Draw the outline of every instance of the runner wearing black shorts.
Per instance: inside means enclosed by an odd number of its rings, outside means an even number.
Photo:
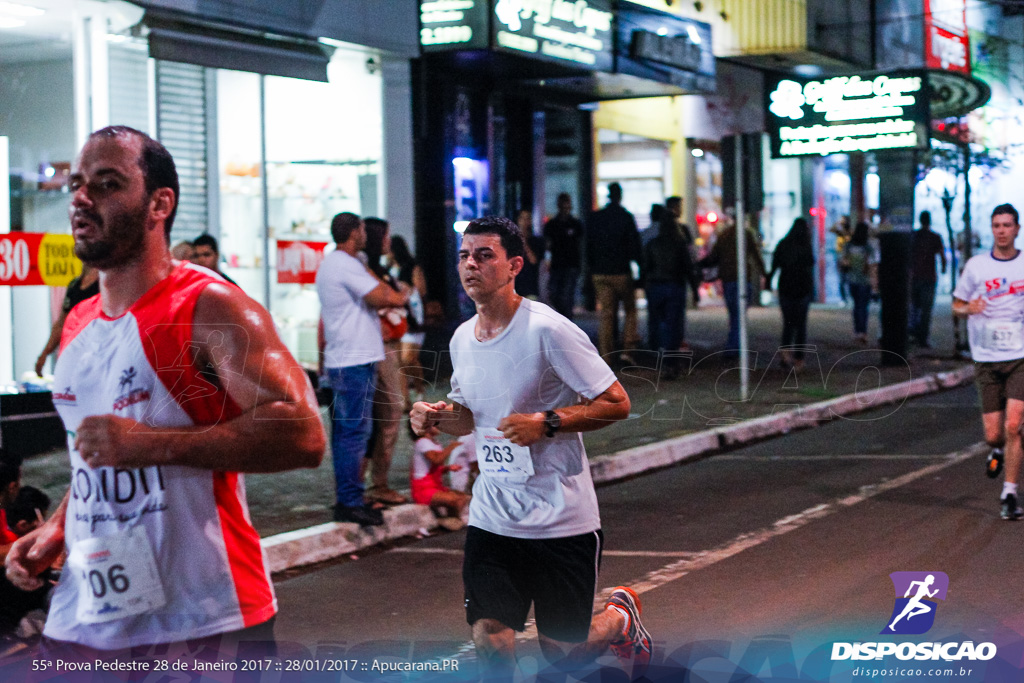
[[[551,663],[576,670],[609,649],[633,662],[633,674],[643,671],[651,656],[651,638],[641,623],[641,600],[631,588],[619,587],[609,592],[602,609],[593,614],[602,541],[596,496],[580,432],[599,429],[629,416],[629,397],[585,334],[569,320],[543,304],[525,299],[514,292],[514,282],[524,258],[523,238],[516,225],[505,218],[485,217],[468,224],[459,253],[459,275],[465,290],[477,307],[477,315],[458,328],[451,341],[453,366],[451,402],[415,403],[409,418],[418,434],[433,425],[454,436],[474,433],[480,475],[474,484],[463,570],[467,617],[485,677],[511,677],[515,670],[515,632],[525,630],[528,611],[533,605],[542,653]]]

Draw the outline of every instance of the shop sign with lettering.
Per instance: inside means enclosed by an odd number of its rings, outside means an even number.
[[[716,66],[712,46],[712,30],[711,25],[630,2],[620,1],[617,5],[617,23],[616,72],[671,85],[693,92],[714,92]]]
[[[970,49],[966,17],[966,0],[924,0],[924,22],[925,33],[924,40],[926,65],[930,68],[956,72],[969,75],[971,71],[970,60]]]
[[[499,49],[523,53],[536,57],[601,71],[611,71],[613,64],[613,14],[610,0],[498,0],[494,2],[493,15],[494,46]]]
[[[840,76],[816,80],[808,80],[789,77],[768,81],[766,89],[766,115],[773,156],[777,158],[908,148],[928,148],[929,107],[927,82],[923,72],[917,70],[858,76]]]
[[[66,286],[81,273],[82,264],[74,254],[74,241],[71,235],[57,234],[12,232],[0,234],[0,285],[19,286],[37,285]]]
[[[420,4],[420,42],[424,52],[442,51],[456,49],[485,49],[489,46],[488,23],[488,16],[491,0],[423,0]]]
[[[612,0],[421,0],[421,28],[420,41],[424,52],[483,49],[490,48],[595,70],[610,71],[613,65],[613,21]]]
[[[277,240],[277,282],[283,284],[315,284],[316,273],[324,257],[324,252],[328,242],[289,241]]]

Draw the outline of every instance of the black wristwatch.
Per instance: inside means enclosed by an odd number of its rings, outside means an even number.
[[[544,415],[545,435],[552,438],[561,427],[562,423],[561,418],[554,410],[547,410]]]

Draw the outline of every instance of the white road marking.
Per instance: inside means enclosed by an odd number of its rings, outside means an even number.
[[[774,460],[797,461],[814,461],[863,460],[890,460],[894,461],[923,459],[940,460],[948,458],[949,454],[861,454],[835,455],[831,454],[815,455],[785,455],[724,454],[714,456],[714,461],[733,460]]]
[[[862,486],[858,493],[813,506],[803,511],[783,518],[760,530],[742,534],[722,545],[706,551],[691,553],[686,557],[654,570],[637,580],[625,583],[639,595],[661,587],[692,572],[709,567],[768,541],[801,528],[816,520],[826,517],[869,499],[988,452],[989,448],[985,443],[979,443],[965,449],[942,456],[941,461],[898,477]],[[525,630],[516,637],[520,642],[537,638],[536,622],[532,619],[527,622]],[[614,588],[601,589],[594,601],[595,611],[603,608]],[[470,641],[458,649],[452,658],[461,658],[474,653],[474,644]]]
[[[602,550],[602,557],[643,557],[666,558],[692,558],[701,554],[696,551],[651,551],[609,550]],[[392,549],[388,552],[410,554],[433,554],[463,556],[463,550],[446,548],[420,548],[413,546]]]

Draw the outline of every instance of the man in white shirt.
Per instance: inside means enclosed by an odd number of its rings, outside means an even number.
[[[976,384],[980,395],[985,439],[992,449],[986,463],[986,472],[990,478],[996,478],[1003,467],[1005,449],[1005,476],[1001,497],[1001,518],[1008,520],[1019,520],[1024,514],[1018,503],[1018,483],[1022,457],[1021,427],[1024,422],[1024,258],[1014,244],[1020,229],[1018,212],[1011,204],[1002,204],[994,209],[991,220],[994,243],[991,253],[973,256],[967,263],[954,292],[953,310],[955,315],[967,318],[970,347],[976,370]]]
[[[651,640],[640,621],[640,600],[630,588],[615,588],[604,609],[592,616],[602,541],[597,501],[580,432],[599,429],[629,416],[629,397],[585,334],[570,321],[545,305],[518,296],[513,286],[526,252],[522,236],[515,223],[500,217],[485,217],[471,221],[463,235],[458,268],[463,287],[477,307],[477,315],[459,327],[451,341],[453,365],[451,404],[416,402],[411,413],[411,424],[418,434],[434,425],[454,436],[474,432],[481,475],[474,484],[463,571],[467,616],[485,677],[512,677],[515,669],[515,631],[522,631],[532,602],[541,648],[549,662],[570,666],[584,666],[611,646],[621,657],[634,659],[634,668],[644,669],[650,657]]]
[[[355,255],[366,245],[364,222],[354,214],[344,211],[333,218],[330,229],[337,248],[325,257],[317,273],[316,282],[321,305],[320,374],[326,377],[334,395],[331,408],[332,422],[331,440],[336,488],[335,521],[356,523],[364,526],[383,524],[382,512],[364,503],[364,486],[360,473],[361,462],[365,455],[371,429],[372,405],[376,380],[376,364],[384,359],[384,350],[377,308],[405,306],[409,291],[396,291],[373,275]]]

